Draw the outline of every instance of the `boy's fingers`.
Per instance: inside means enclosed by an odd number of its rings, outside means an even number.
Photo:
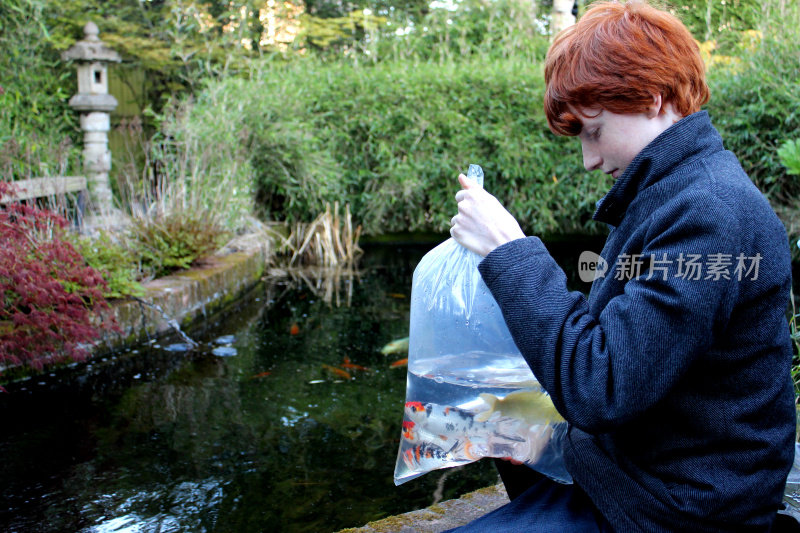
[[[463,174],[459,174],[458,179],[463,189],[468,189],[478,187],[476,188],[480,188],[480,185],[474,180],[469,179]]]

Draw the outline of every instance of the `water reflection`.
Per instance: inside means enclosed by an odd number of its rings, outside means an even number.
[[[187,351],[180,338],[164,339],[130,351],[7,387],[11,393],[0,396],[0,453],[4,459],[0,464],[0,530],[23,532],[56,531],[112,532],[179,531],[334,531],[431,504],[495,482],[497,477],[490,462],[480,462],[458,470],[432,473],[396,488],[392,480],[405,392],[405,368],[389,368],[394,358],[378,352],[387,341],[407,336],[411,273],[427,248],[368,248],[358,277],[341,276],[334,287],[320,284],[311,276],[257,287],[227,320],[208,323],[190,335],[200,346]],[[347,378],[331,369],[347,371]]]

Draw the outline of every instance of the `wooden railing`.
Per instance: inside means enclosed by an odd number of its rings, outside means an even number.
[[[37,198],[70,193],[79,193],[87,190],[87,181],[85,177],[81,176],[64,176],[60,177],[47,177],[35,178],[11,182],[15,189],[15,193],[10,195],[5,195],[0,198],[0,203],[7,203],[22,200],[28,200]]]

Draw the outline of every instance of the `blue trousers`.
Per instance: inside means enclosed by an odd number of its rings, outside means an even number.
[[[471,533],[514,533],[518,532],[533,533],[612,533],[612,528],[595,507],[586,494],[576,485],[566,485],[555,482],[534,472],[533,485],[505,505],[483,516],[464,526],[444,532]],[[503,476],[504,484],[508,476]]]

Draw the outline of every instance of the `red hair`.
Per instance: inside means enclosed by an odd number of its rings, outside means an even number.
[[[593,5],[576,24],[560,32],[555,38],[546,56],[544,109],[551,130],[557,134],[573,136],[581,133],[582,121],[570,109],[599,107],[618,114],[642,113],[652,106],[654,95],[661,95],[663,102],[672,104],[679,115],[686,116],[697,111],[708,101],[710,93],[705,80],[705,67],[696,41],[679,19],[642,1],[634,0],[624,3],[602,1]]]

